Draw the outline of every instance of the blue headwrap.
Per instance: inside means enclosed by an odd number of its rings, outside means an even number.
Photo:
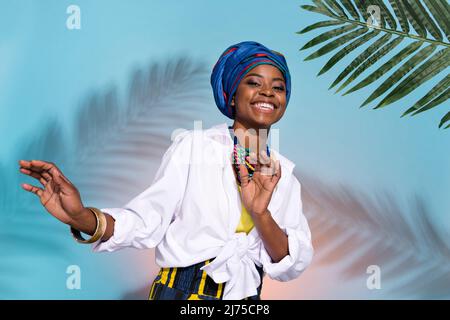
[[[231,46],[224,51],[215,65],[211,75],[211,83],[214,95],[215,101],[220,111],[229,118],[233,119],[233,111],[231,105],[231,101],[241,80],[250,70],[259,65],[264,64],[272,65],[278,68],[282,73],[284,77],[286,86],[286,106],[289,100],[291,88],[291,82],[290,75],[286,61],[284,57],[281,53],[271,50],[259,43],[251,41],[245,41]]]

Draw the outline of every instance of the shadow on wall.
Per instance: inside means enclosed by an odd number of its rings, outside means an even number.
[[[323,291],[323,284],[316,281],[317,288],[310,287],[316,282],[300,278],[313,274],[316,279],[325,279],[329,269],[321,267],[335,266],[339,277],[344,282],[359,278],[367,278],[367,267],[372,265],[379,266],[382,272],[383,286],[382,299],[450,299],[450,246],[446,232],[436,227],[424,202],[419,196],[414,196],[409,209],[406,213],[400,206],[393,195],[387,192],[381,192],[373,198],[344,185],[332,186],[301,173],[297,174],[302,184],[303,208],[311,229],[315,252],[314,263],[309,267],[317,270],[310,270],[294,282],[303,283],[307,280],[308,288],[297,286],[298,296],[307,296],[303,291],[317,292],[321,290],[325,296],[330,297],[329,293]],[[122,299],[148,299],[150,286],[146,286],[124,295]],[[355,287],[353,299],[360,299],[367,296],[367,288],[360,289]],[[292,292],[280,292],[275,299],[292,299]],[[333,291],[341,285],[337,282],[327,284]],[[263,287],[262,297],[266,289],[271,290],[270,285]],[[333,297],[339,299],[343,295]]]
[[[117,88],[112,88],[104,92],[97,91],[86,98],[76,113],[72,130],[65,130],[56,120],[47,120],[48,124],[35,129],[17,143],[18,149],[6,166],[0,164],[0,224],[9,228],[0,228],[0,238],[9,240],[3,242],[0,284],[2,298],[40,298],[39,292],[48,292],[56,299],[68,296],[67,290],[60,282],[61,267],[80,260],[86,268],[89,263],[98,263],[99,259],[92,259],[92,252],[83,251],[75,246],[68,235],[67,228],[48,215],[42,215],[44,209],[36,196],[22,190],[20,185],[28,179],[35,185],[35,180],[20,174],[17,163],[18,159],[39,159],[54,162],[79,189],[84,203],[94,203],[101,207],[122,205],[148,186],[164,152],[171,143],[170,139],[172,130],[190,125],[200,115],[209,97],[209,73],[204,63],[184,56],[150,64],[148,68],[135,70],[132,74],[126,97],[120,100]],[[40,279],[36,274],[43,275],[45,279]],[[41,289],[36,293],[36,286]]]
[[[0,207],[1,211],[0,224],[9,228],[0,228],[0,238],[9,240],[2,242],[3,256],[1,270],[0,287],[5,298],[29,296],[37,299],[35,287],[58,291],[60,286],[52,276],[52,262],[68,262],[76,254],[86,258],[93,253],[76,252],[72,243],[63,241],[67,236],[67,230],[53,220],[39,217],[43,209],[36,197],[21,190],[20,185],[25,179],[17,170],[17,159],[42,159],[56,163],[78,188],[85,202],[120,206],[145,188],[154,172],[148,168],[150,163],[157,164],[170,143],[168,138],[173,128],[186,127],[198,116],[210,93],[207,68],[201,63],[195,63],[189,59],[180,58],[161,63],[154,63],[146,70],[138,70],[133,73],[125,102],[120,102],[116,88],[89,96],[78,111],[72,133],[64,131],[56,121],[51,121],[44,129],[29,135],[18,145],[22,146],[6,166],[0,166]],[[383,298],[450,298],[450,249],[447,232],[436,227],[423,200],[415,195],[407,212],[401,209],[394,195],[384,192],[373,199],[354,190],[348,186],[330,186],[298,171],[305,212],[312,230],[316,266],[340,264],[339,274],[345,279],[365,276],[367,265],[379,265],[383,272]],[[123,295],[122,299],[147,299],[150,284]],[[44,282],[35,276],[43,270],[49,275]],[[45,258],[45,264],[35,263],[34,257]],[[329,283],[330,287],[340,285]],[[66,138],[71,133],[72,139]]]

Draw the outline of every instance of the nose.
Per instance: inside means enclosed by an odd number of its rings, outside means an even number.
[[[268,87],[265,86],[264,88],[263,86],[259,92],[259,94],[263,95],[267,97],[272,97],[274,96],[274,92],[273,92],[272,88]]]

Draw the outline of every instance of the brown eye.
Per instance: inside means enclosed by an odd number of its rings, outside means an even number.
[[[276,90],[279,91],[284,91],[284,87],[280,86],[277,86],[273,88]]]

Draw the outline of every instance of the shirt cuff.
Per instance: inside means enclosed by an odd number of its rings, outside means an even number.
[[[263,265],[264,272],[268,274],[270,278],[280,281],[288,281],[297,278],[305,269],[310,263],[314,253],[310,238],[303,231],[290,228],[285,228],[284,230],[288,237],[288,246],[289,254],[284,257],[283,259],[276,263],[274,263],[265,248],[263,243],[261,243],[261,254],[260,258]]]
[[[99,240],[92,244],[92,252],[101,252],[106,251],[110,252],[118,250],[129,246],[132,240],[128,237],[133,232],[129,232],[137,228],[137,219],[134,219],[134,213],[128,212],[122,208],[106,208],[102,209],[99,209],[103,212],[108,214],[113,217],[115,221],[114,226],[114,231],[112,236],[106,241]]]

